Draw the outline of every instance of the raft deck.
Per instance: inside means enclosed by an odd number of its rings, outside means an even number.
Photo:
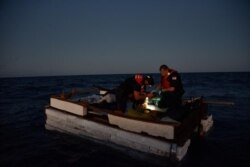
[[[202,98],[197,99],[190,102],[186,101],[186,106],[191,108],[186,114],[184,119],[180,122],[152,120],[143,120],[124,115],[118,114],[116,112],[95,107],[90,107],[91,109],[78,102],[74,102],[60,98],[60,97],[53,96],[51,99],[51,106],[46,107],[45,111],[46,117],[46,129],[60,131],[66,133],[73,134],[82,137],[89,137],[107,143],[112,143],[144,152],[166,157],[174,156],[176,160],[180,161],[186,154],[190,144],[190,140],[195,130],[200,129],[198,130],[206,132],[212,126],[212,117],[207,115],[207,107],[205,103],[202,103]]]

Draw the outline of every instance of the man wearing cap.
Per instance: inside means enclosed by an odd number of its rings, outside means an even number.
[[[184,91],[182,83],[181,78],[178,72],[170,68],[167,65],[163,64],[165,65],[161,65],[159,69],[160,70],[161,78],[161,82],[158,88],[161,89],[162,93],[161,94],[161,99],[158,104],[159,107],[164,108],[174,108],[180,106],[181,104],[182,95],[184,94]]]
[[[137,74],[132,77],[128,78],[123,82],[121,83],[116,91],[117,109],[122,111],[125,112],[126,110],[127,101],[130,100],[133,102],[133,106],[134,108],[140,104],[142,104],[144,101],[146,97],[152,98],[154,95],[151,93],[146,93],[146,86],[149,85],[154,85],[154,81],[151,75],[145,75]]]

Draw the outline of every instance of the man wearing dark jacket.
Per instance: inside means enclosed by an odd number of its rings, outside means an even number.
[[[184,93],[184,91],[182,83],[181,78],[178,72],[172,69],[165,65],[161,65],[159,71],[160,69],[161,78],[161,82],[159,86],[162,92],[161,95],[161,99],[158,104],[159,107],[162,108],[173,108],[177,107],[181,105],[182,97],[182,96]]]
[[[154,96],[152,93],[146,93],[146,86],[149,85],[154,85],[154,81],[151,75],[142,75],[138,74],[123,81],[117,89],[116,91],[117,109],[122,111],[124,112],[126,111],[126,107],[128,100],[130,100],[134,103],[133,104],[134,109],[138,104],[142,104],[147,96],[148,97],[150,98]]]

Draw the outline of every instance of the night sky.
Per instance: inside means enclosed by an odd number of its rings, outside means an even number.
[[[44,76],[53,75],[115,74],[132,73],[156,73],[161,64],[166,64],[180,72],[217,72],[250,71],[250,1],[238,0],[87,0],[7,0],[0,2],[0,77]]]

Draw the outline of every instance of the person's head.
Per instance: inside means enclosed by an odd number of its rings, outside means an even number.
[[[169,69],[167,65],[164,64],[160,66],[159,70],[162,77],[169,75],[168,74],[168,69]]]
[[[150,75],[145,75],[144,78],[144,84],[147,85],[153,86],[154,84],[154,80],[152,76]]]

